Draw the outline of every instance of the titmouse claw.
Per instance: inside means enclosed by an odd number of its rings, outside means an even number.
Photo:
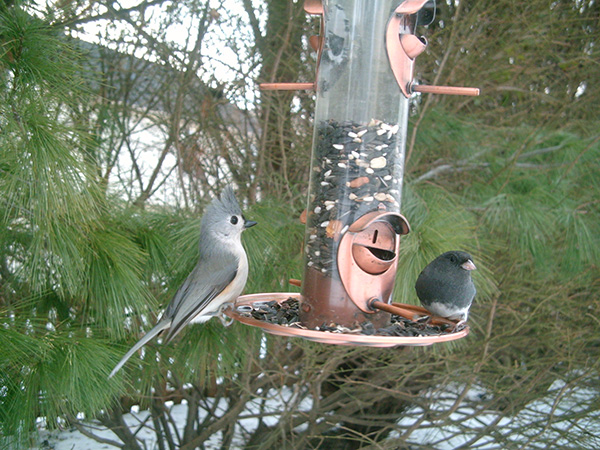
[[[228,327],[231,326],[234,321],[234,319],[225,315],[224,312],[228,309],[232,309],[232,311],[234,307],[234,303],[228,302],[223,304],[219,307],[218,314],[218,316],[221,322],[224,327]]]
[[[461,319],[463,320],[459,320],[455,325],[452,331],[458,331],[466,326],[467,320],[465,319]]]

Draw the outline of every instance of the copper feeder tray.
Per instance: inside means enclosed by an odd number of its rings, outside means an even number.
[[[356,334],[336,332],[311,330],[278,325],[242,315],[239,310],[245,306],[252,306],[256,303],[264,303],[274,301],[281,303],[290,298],[300,301],[301,293],[261,293],[239,296],[233,309],[228,309],[223,313],[231,318],[247,325],[258,327],[271,334],[282,336],[305,338],[312,341],[329,344],[361,346],[380,347],[411,346],[427,346],[435,343],[446,342],[462,338],[468,335],[469,331],[468,324],[460,331],[436,335],[418,336],[391,336]],[[424,309],[412,305],[393,304],[419,314]]]

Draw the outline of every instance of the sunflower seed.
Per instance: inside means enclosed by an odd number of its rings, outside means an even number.
[[[381,156],[382,157],[377,157],[372,159],[370,162],[370,167],[374,169],[379,169],[384,167],[387,165],[387,161],[385,157]]]

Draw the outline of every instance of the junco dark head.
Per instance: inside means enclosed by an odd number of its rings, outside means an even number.
[[[467,321],[468,312],[476,293],[476,289],[471,278],[471,271],[476,269],[471,257],[468,253],[460,251],[449,251],[439,256],[424,268],[417,279],[415,287],[417,294],[423,306],[434,315],[454,320]]]

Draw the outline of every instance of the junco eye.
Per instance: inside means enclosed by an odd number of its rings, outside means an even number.
[[[238,218],[238,217],[234,215],[230,219],[230,223],[234,225],[236,225],[237,224],[239,219]]]

